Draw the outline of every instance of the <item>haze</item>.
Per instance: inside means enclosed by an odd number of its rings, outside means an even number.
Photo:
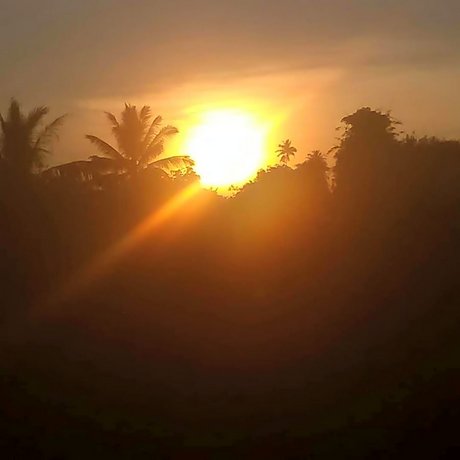
[[[226,106],[231,102],[269,115],[275,111],[282,114],[279,130],[294,139],[304,157],[312,148],[328,149],[335,142],[334,122],[361,105],[370,105],[385,110],[390,109],[403,121],[406,131],[446,137],[460,138],[460,96],[455,88],[460,76],[459,34],[460,4],[456,1],[413,0],[380,2],[287,0],[282,2],[235,0],[231,2],[173,0],[168,2],[104,0],[78,1],[44,0],[40,2],[2,0],[0,23],[0,54],[2,65],[0,76],[0,98],[3,110],[13,94],[27,107],[46,103],[57,113],[68,112],[72,118],[63,131],[51,163],[87,157],[92,151],[82,138],[91,125],[96,134],[106,135],[108,129],[101,114],[103,110],[117,111],[123,102],[147,103],[181,128],[186,127],[194,113],[206,106]]]

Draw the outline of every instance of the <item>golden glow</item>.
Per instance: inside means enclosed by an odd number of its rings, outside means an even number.
[[[248,113],[236,110],[218,110],[204,113],[200,122],[190,131],[186,144],[187,153],[191,156],[195,163],[195,170],[200,177],[203,185],[209,187],[224,187],[243,184],[254,177],[259,169],[263,167],[266,159],[266,150],[265,146],[267,133],[267,129],[252,116]]]
[[[58,305],[89,286],[93,282],[101,277],[121,260],[125,256],[150,235],[170,220],[185,206],[190,206],[200,189],[200,184],[197,182],[189,186],[173,197],[157,210],[140,223],[114,245],[110,247],[104,252],[98,255],[78,272],[48,300],[45,305],[50,313],[50,307]]]

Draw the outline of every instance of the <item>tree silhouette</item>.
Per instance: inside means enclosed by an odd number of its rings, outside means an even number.
[[[44,106],[37,107],[26,115],[21,112],[20,104],[14,99],[12,99],[6,117],[0,116],[1,135],[0,140],[0,158],[3,165],[9,171],[24,175],[30,173],[39,171],[44,165],[44,159],[45,155],[50,153],[49,146],[53,138],[57,137],[57,131],[64,121],[65,115],[59,117],[49,124],[40,130],[39,129],[44,118],[49,112],[49,108]]]
[[[94,178],[95,169],[91,161],[85,160],[79,160],[55,166],[41,172],[41,176],[46,180],[52,180],[58,178],[67,180],[71,182],[91,182]]]
[[[318,150],[313,150],[307,157],[306,163],[310,169],[317,171],[320,174],[325,177],[329,169],[326,158],[322,152]]]
[[[288,139],[278,145],[278,148],[276,152],[278,157],[279,158],[281,163],[286,164],[289,162],[291,157],[295,156],[296,152],[297,154],[297,149],[292,145],[291,140]]]
[[[193,163],[188,156],[172,156],[158,159],[164,152],[164,142],[170,137],[178,133],[177,128],[168,125],[161,128],[162,118],[158,116],[152,120],[151,108],[147,106],[138,111],[136,107],[125,103],[125,108],[122,113],[120,122],[112,113],[105,112],[107,117],[112,126],[112,132],[117,142],[118,149],[97,137],[92,135],[85,136],[100,152],[103,156],[94,155],[89,158],[97,170],[102,170],[119,174],[135,175],[140,171],[150,166],[162,169],[180,168],[189,166]]]
[[[334,177],[338,193],[360,200],[371,198],[382,193],[384,185],[388,183],[394,156],[398,147],[396,135],[396,127],[399,123],[394,120],[389,113],[383,113],[365,107],[342,119],[345,128],[336,153],[336,163],[334,171]]]
[[[459,402],[458,393],[460,294],[458,287],[460,243],[460,141],[414,136],[398,139],[396,125],[389,115],[364,108],[343,119],[346,127],[337,149],[337,187],[332,194],[327,181],[329,153],[307,152],[298,166],[290,140],[281,144],[284,162],[258,172],[257,177],[224,199],[208,189],[190,193],[190,185],[200,180],[193,170],[164,171],[154,166],[160,154],[142,163],[141,154],[160,132],[159,119],[141,124],[121,121],[114,133],[121,148],[104,147],[98,159],[71,162],[41,172],[42,181],[29,174],[22,180],[0,166],[0,308],[2,413],[0,420],[4,458],[88,458],[96,446],[101,458],[171,458],[187,456],[186,446],[204,444],[202,456],[301,458],[349,458],[397,457],[446,458],[458,449]],[[2,158],[21,159],[23,144],[12,151],[12,126],[1,148]],[[130,111],[125,116],[138,119],[147,112]],[[132,169],[137,180],[121,182]],[[115,167],[126,176],[102,172]],[[14,112],[3,124],[20,117]],[[150,413],[161,414],[153,422]],[[419,441],[430,429],[426,442]]]
[[[320,150],[314,150],[309,154],[304,162],[297,166],[295,171],[295,175],[300,181],[299,187],[307,192],[310,196],[314,196],[316,201],[323,207],[325,202],[330,196],[330,192],[328,180],[328,175],[329,169],[325,155]]]

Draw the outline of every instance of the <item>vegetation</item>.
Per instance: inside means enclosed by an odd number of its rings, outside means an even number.
[[[278,146],[281,164],[261,172],[230,199],[205,190],[188,193],[198,178],[190,167],[166,175],[161,169],[190,161],[182,157],[162,158],[164,142],[178,131],[151,117],[150,109],[126,105],[120,120],[107,113],[118,148],[88,135],[101,156],[62,168],[80,177],[89,164],[110,168],[108,176],[127,180],[104,182],[91,173],[80,181],[54,171],[36,174],[43,162],[42,153],[62,118],[39,135],[36,126],[48,110],[37,109],[25,117],[14,100],[3,123],[0,187],[2,321],[0,446],[14,458],[222,458],[443,458],[458,453],[458,370],[460,366],[458,259],[460,252],[460,141],[401,135],[399,124],[388,114],[364,108],[344,118],[342,135],[333,158],[316,151],[304,156],[305,161],[292,168],[287,165],[296,152],[289,139]],[[22,178],[6,182],[11,166],[21,171]],[[25,187],[27,174],[37,180]]]
[[[151,108],[145,105],[139,112],[136,107],[126,104],[121,116],[121,122],[111,113],[106,113],[108,119],[112,126],[112,133],[118,144],[118,150],[106,142],[93,135],[86,135],[87,139],[96,147],[103,156],[94,155],[89,158],[96,164],[97,169],[107,169],[115,173],[133,175],[150,166],[162,169],[187,167],[192,164],[188,156],[175,156],[158,159],[164,152],[164,144],[167,138],[179,133],[176,127],[168,126],[161,127],[162,119],[159,115],[152,120]]]
[[[278,151],[277,149],[278,158],[280,159],[281,163],[287,164],[293,156],[297,153],[297,149],[294,147],[289,139],[287,139],[282,143],[278,145]]]
[[[48,114],[49,109],[43,106],[33,109],[28,115],[24,115],[21,111],[19,103],[14,99],[12,99],[6,117],[0,116],[1,137],[0,138],[0,157],[2,168],[14,173],[25,174],[38,171],[43,168],[45,155],[50,153],[48,148],[51,141],[56,136],[58,128],[61,126],[64,120],[64,116],[61,116],[39,131],[40,125],[43,119]]]

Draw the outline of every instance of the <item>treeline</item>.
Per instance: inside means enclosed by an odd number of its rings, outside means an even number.
[[[15,102],[1,122],[0,186],[2,330],[2,448],[16,458],[181,458],[187,455],[216,458],[441,458],[459,451],[456,429],[460,420],[457,392],[460,363],[458,265],[460,250],[460,141],[402,135],[399,124],[388,114],[364,108],[344,118],[339,143],[327,154],[315,151],[294,167],[296,149],[289,140],[279,145],[280,164],[263,171],[229,198],[201,188],[187,194],[198,180],[187,157],[163,158],[164,142],[177,131],[151,115],[150,109],[126,106],[120,121],[108,113],[117,147],[89,135],[100,154],[83,161],[43,170],[43,156],[62,118],[40,133],[36,125],[48,112],[42,107],[24,116]]]

